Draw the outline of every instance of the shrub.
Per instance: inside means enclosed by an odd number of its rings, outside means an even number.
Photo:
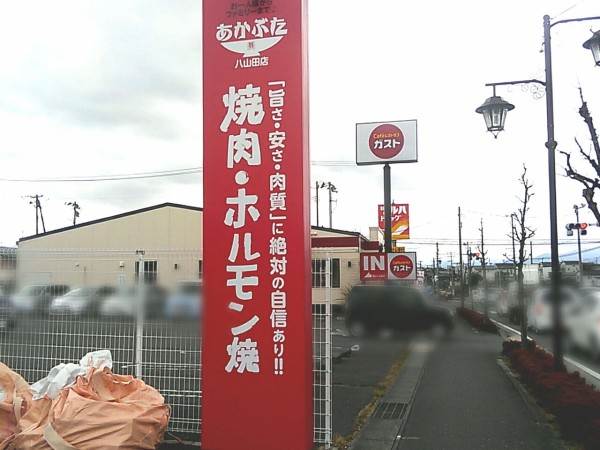
[[[495,324],[490,320],[486,319],[484,315],[480,313],[467,308],[458,307],[456,310],[457,314],[465,319],[472,326],[482,331],[493,333],[498,333],[498,330]]]
[[[597,450],[598,446],[598,443],[600,443],[600,420],[594,420],[591,424],[588,430],[588,434],[586,439],[584,439],[584,450]]]
[[[561,434],[564,438],[584,443],[586,449],[599,448],[600,444],[600,393],[591,386],[587,384],[578,372],[569,373],[564,366],[560,371],[555,371],[552,355],[539,347],[530,345],[524,349],[519,341],[504,341],[503,346],[503,354],[507,356],[513,368],[521,377],[522,382],[529,387],[533,395],[547,411],[555,415]]]

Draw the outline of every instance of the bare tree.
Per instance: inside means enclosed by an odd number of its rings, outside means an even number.
[[[533,185],[527,177],[527,168],[523,164],[523,171],[519,180],[523,188],[523,195],[520,199],[521,205],[513,215],[514,219],[511,223],[512,228],[510,237],[514,236],[518,243],[518,255],[516,259],[503,255],[517,267],[517,280],[518,310],[515,312],[509,312],[509,314],[516,314],[516,317],[520,324],[521,332],[521,341],[524,346],[528,343],[527,332],[527,312],[525,307],[523,273],[524,264],[528,257],[526,249],[526,243],[534,236],[536,231],[526,225],[526,219],[531,199],[534,194],[532,191]]]
[[[486,321],[488,318],[488,311],[487,288],[486,261],[487,251],[484,251],[484,236],[483,219],[481,219],[480,224],[481,226],[479,230],[481,234],[481,243],[478,247],[479,252],[481,256],[481,264],[483,276],[483,294],[482,299],[483,297],[484,317]]]
[[[597,223],[600,223],[600,212],[597,204],[594,200],[594,196],[596,189],[600,189],[600,146],[597,133],[594,127],[593,120],[585,100],[584,100],[581,88],[579,89],[582,105],[579,110],[580,115],[586,124],[590,135],[592,148],[587,152],[575,137],[575,142],[578,148],[580,154],[587,163],[588,169],[593,169],[592,175],[587,175],[581,170],[575,168],[571,160],[571,154],[563,151],[560,152],[566,157],[566,176],[581,183],[584,187],[582,194],[589,208],[593,213],[596,219]]]

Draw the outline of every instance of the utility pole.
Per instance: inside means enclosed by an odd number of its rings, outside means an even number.
[[[460,270],[461,304],[461,308],[464,308],[464,284],[463,269],[462,246],[462,228],[461,213],[461,209],[462,208],[458,207],[458,215],[459,237],[459,258]]]
[[[335,186],[329,182],[328,184],[329,198],[329,228],[332,228],[332,192],[338,193],[336,192],[338,192]]]
[[[481,219],[481,226],[480,230],[481,234],[481,261],[483,276],[483,292],[484,312],[484,316],[487,320],[488,317],[487,300],[487,289],[486,266],[486,257],[484,249],[484,236],[483,223],[483,219]]]
[[[579,286],[581,287],[583,279],[583,268],[582,263],[581,246],[580,233],[580,229],[581,228],[577,227],[577,237],[578,255],[578,259],[579,281]],[[575,205],[573,206],[576,216],[576,223],[579,224],[579,208],[586,205]]]
[[[475,311],[475,306],[473,303],[473,290],[471,284],[471,271],[473,267],[472,263],[473,253],[471,250],[471,246],[467,241],[466,247],[467,245],[467,275],[469,283],[469,299],[471,299],[471,309]]]
[[[471,266],[472,254],[470,245],[467,241],[466,245],[467,251],[467,264],[468,292],[468,296],[470,300],[471,304],[471,309],[474,310],[474,306],[471,285]]]
[[[326,188],[329,192],[329,228],[332,228],[332,193],[338,193],[337,188],[330,182],[324,182],[320,183],[316,182],[317,196],[317,226],[319,226],[318,211],[318,192],[319,188]]]
[[[532,243],[530,240],[530,263],[533,264],[533,250]]]
[[[320,188],[319,183],[317,180],[315,187],[316,185],[316,222],[317,228],[319,225],[319,190]]]
[[[432,270],[433,274],[432,278],[433,282],[433,290],[434,298],[435,298],[437,290],[436,273],[436,265],[435,258],[433,258],[432,261]]]
[[[74,207],[73,208],[73,224],[75,227],[77,217],[79,217],[79,211],[80,207],[77,203],[76,201],[72,202],[66,202],[65,205]]]
[[[453,260],[453,256],[452,252],[449,253],[450,259],[449,281],[449,285],[452,296],[452,299],[454,296],[454,277]]]
[[[46,233],[45,225],[43,217],[42,208],[40,201],[43,195],[37,195],[32,195],[26,197],[30,199],[29,204],[34,205],[36,212],[36,235],[39,234],[39,222],[41,218],[43,232]]]
[[[437,281],[436,286],[437,288],[435,294],[435,298],[438,299],[439,297],[439,245],[440,244],[436,243],[436,251],[435,268],[434,277],[435,275]]]

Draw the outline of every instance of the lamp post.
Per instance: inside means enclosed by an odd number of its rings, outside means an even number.
[[[516,252],[515,247],[515,234],[514,219],[517,215],[515,213],[511,213],[511,232],[512,242],[513,264],[513,280],[516,281],[518,280],[517,272]]]
[[[545,81],[535,80],[537,79],[485,84],[493,87],[493,97],[488,98],[476,111],[484,116],[487,128],[496,138],[499,132],[503,130],[507,112],[515,108],[511,104],[496,96],[496,86],[536,83],[545,87],[546,93],[547,139],[546,145],[548,152],[549,193],[550,203],[551,264],[552,268],[551,281],[551,295],[553,307],[553,343],[554,369],[558,371],[563,370],[562,324],[560,312],[560,272],[558,248],[555,159],[555,151],[557,144],[554,138],[554,114],[552,68],[551,51],[551,28],[559,24],[573,22],[580,22],[600,19],[600,16],[561,20],[553,23],[550,22],[550,17],[546,14],[543,19],[544,37],[545,71],[546,77]],[[597,31],[583,46],[592,51],[596,66],[600,64],[600,35]]]

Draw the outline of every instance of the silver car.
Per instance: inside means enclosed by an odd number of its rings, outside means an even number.
[[[114,286],[104,285],[99,286],[89,286],[77,288],[70,291],[64,295],[56,298],[52,302],[48,311],[50,315],[84,315],[82,314],[95,315],[98,313],[100,305],[105,298],[115,293],[116,289]]]
[[[29,313],[34,312],[39,314],[48,312],[49,307],[53,299],[64,294],[69,291],[69,286],[62,284],[49,284],[47,285],[42,284],[38,285],[29,285],[24,287],[10,298],[11,304],[17,313]]]

